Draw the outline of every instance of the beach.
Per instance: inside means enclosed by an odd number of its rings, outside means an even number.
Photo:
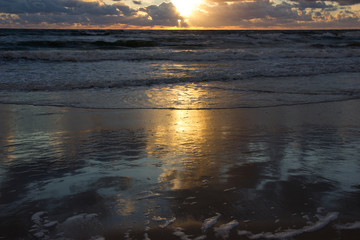
[[[0,239],[62,240],[161,239],[199,240],[204,239],[359,239],[360,233],[360,161],[360,73],[360,30],[226,30],[222,31],[200,30],[79,30],[41,29],[0,29]]]
[[[171,109],[100,109],[4,104],[0,104],[0,174],[0,239],[289,239],[356,239],[360,237],[359,222],[360,179],[359,175],[360,131],[360,100],[345,100],[330,102],[286,106],[220,109],[181,110]]]

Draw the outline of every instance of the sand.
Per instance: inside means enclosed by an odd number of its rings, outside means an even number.
[[[359,239],[360,201],[360,100],[264,108],[250,108],[214,110],[123,110],[87,109],[16,105],[0,105],[0,239],[20,238],[53,239],[127,239],[161,239],[273,239],[281,238],[308,239]],[[68,223],[75,219],[80,227],[74,228]]]

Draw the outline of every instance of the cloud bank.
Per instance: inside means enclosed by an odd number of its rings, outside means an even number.
[[[360,28],[360,0],[340,0],[326,1],[304,0],[206,0],[186,19],[179,14],[170,0],[159,1],[111,0],[113,1],[96,0],[0,0],[0,27],[71,28],[160,28],[177,27],[180,19],[182,27],[190,26],[200,28],[240,28],[249,29],[260,28],[264,29],[283,28],[289,29],[308,28]]]
[[[270,0],[256,0],[252,1],[238,0],[231,1],[215,0],[209,0],[203,5],[202,9],[197,12],[191,20],[192,25],[208,27],[231,27],[236,26],[239,28],[276,28],[280,29],[317,28],[359,28],[360,24],[360,9],[359,5],[345,4],[344,0],[334,1],[320,1],[304,0],[281,1],[277,2]]]

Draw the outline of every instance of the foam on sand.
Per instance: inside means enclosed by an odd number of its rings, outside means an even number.
[[[356,221],[358,222],[344,224],[340,225],[341,224],[336,225],[336,228],[340,230],[349,230],[360,229],[360,221]]]
[[[236,187],[232,187],[232,188],[225,189],[224,192],[235,191],[236,189]]]
[[[35,239],[39,239],[43,240],[48,239],[60,240],[69,239],[73,239],[86,238],[92,240],[104,240],[104,237],[98,235],[102,232],[101,224],[97,218],[99,214],[87,214],[85,213],[69,217],[64,222],[60,223],[57,221],[49,221],[48,217],[46,212],[41,211],[36,213],[32,215],[31,220],[34,224],[29,231]]]
[[[158,222],[159,222],[163,223],[158,226],[161,228],[165,228],[170,225],[174,223],[176,220],[176,218],[174,217],[166,219],[168,218],[163,218],[156,216],[158,217],[153,217],[152,220]]]
[[[31,218],[31,220],[34,224],[29,231],[36,239],[49,239],[48,235],[49,235],[51,229],[55,228],[55,226],[59,223],[56,221],[49,221],[46,212],[38,212],[34,214],[33,214]]]
[[[239,222],[236,220],[234,220],[230,222],[222,225],[214,229],[216,233],[217,236],[221,236],[224,239],[228,238],[231,230],[235,227],[239,225]]]
[[[173,234],[174,235],[178,237],[182,240],[205,240],[206,238],[206,236],[204,235],[199,236],[193,239],[189,238],[191,237],[191,235],[187,235],[184,233],[184,229],[183,229],[179,227],[177,228],[175,228],[175,230]]]
[[[238,231],[238,235],[241,236],[246,236],[250,239],[286,239],[291,238],[304,233],[310,232],[314,232],[321,229],[330,223],[338,218],[338,213],[336,212],[332,212],[334,213],[329,213],[325,216],[324,217],[320,216],[317,216],[319,220],[315,223],[312,225],[306,226],[300,229],[290,229],[286,230],[286,231],[273,233],[271,232],[264,233],[254,234],[248,231],[243,231],[245,230]]]
[[[217,213],[216,216],[210,217],[212,218],[205,219],[205,221],[203,223],[202,228],[201,228],[204,233],[207,229],[208,229],[215,225],[220,217],[222,215],[219,213]]]
[[[184,229],[180,228],[176,228],[173,234],[174,235],[178,237],[182,240],[192,240],[188,237],[190,237],[190,235],[186,235],[184,232]]]

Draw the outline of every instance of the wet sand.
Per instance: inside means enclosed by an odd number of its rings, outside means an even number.
[[[106,239],[196,239],[272,239],[286,238],[301,239],[359,239],[360,199],[360,100],[263,108],[211,110],[103,110],[15,105],[0,105],[0,239],[94,239],[102,237]]]

